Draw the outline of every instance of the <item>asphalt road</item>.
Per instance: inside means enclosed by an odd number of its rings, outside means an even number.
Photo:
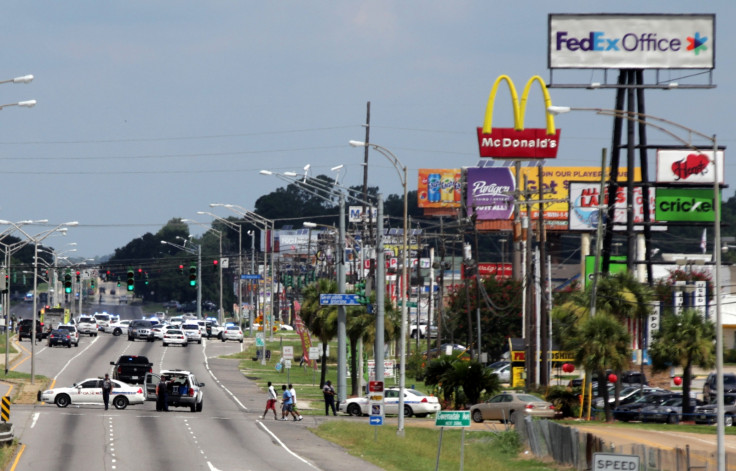
[[[192,371],[199,381],[206,384],[203,412],[193,413],[187,408],[172,409],[167,413],[156,411],[154,402],[129,407],[124,410],[104,410],[102,406],[71,406],[61,409],[52,404],[22,405],[12,406],[11,421],[15,427],[15,434],[25,446],[15,470],[109,469],[114,470],[168,469],[243,470],[332,470],[374,471],[378,468],[349,455],[340,448],[313,435],[307,428],[326,418],[307,417],[301,422],[259,421],[265,401],[265,395],[237,369],[237,361],[217,358],[242,349],[241,343],[204,340],[202,345],[192,344],[187,348],[175,346],[163,347],[160,342],[130,342],[125,338],[101,333],[96,337],[82,337],[78,348],[49,347],[40,342],[35,349],[35,372],[53,379],[56,386],[66,386],[85,378],[102,376],[113,368],[109,363],[123,354],[146,355],[153,364],[154,371],[177,368]],[[138,317],[135,306],[122,305],[113,310],[125,318]],[[30,360],[19,365],[15,370],[30,372]]]

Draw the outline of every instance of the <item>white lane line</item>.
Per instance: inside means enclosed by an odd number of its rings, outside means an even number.
[[[161,358],[159,362],[159,372],[163,370],[164,370],[163,365],[164,358],[168,349],[166,348],[164,348],[162,353]]]
[[[260,421],[256,420],[256,423],[266,431],[285,451],[312,468],[318,470],[320,469],[288,448],[283,442]],[[206,342],[203,351],[202,349],[206,369],[217,384],[233,398],[244,410],[248,410],[237,398],[237,397],[224,386],[214,374],[210,368],[208,363],[208,359],[206,353]]]
[[[81,351],[70,359],[67,362],[61,369],[53,378],[54,381],[58,378],[61,373],[68,367],[70,363],[81,355],[85,353],[98,339],[100,337],[95,337],[93,341],[86,347]]]
[[[210,471],[221,471],[213,465],[208,461],[207,464],[209,468]]]
[[[40,415],[40,413],[39,412],[35,412],[32,416],[32,420],[30,428],[33,429]]]

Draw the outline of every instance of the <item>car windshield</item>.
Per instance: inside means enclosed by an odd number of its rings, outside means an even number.
[[[181,330],[175,329],[168,329],[166,333],[168,335],[183,335],[183,333]]]
[[[58,330],[73,331],[75,330],[75,327],[73,326],[67,326],[61,325],[63,326],[59,326]]]
[[[736,375],[733,376],[729,375],[724,375],[723,382],[724,380],[724,385],[736,385]]]
[[[427,395],[421,392],[414,389],[405,389],[405,391],[408,395],[409,394],[419,397],[426,397]]]
[[[672,398],[665,401],[660,405],[664,406],[680,406],[682,403],[682,399],[683,398],[680,397],[676,398]]]
[[[653,403],[657,403],[661,402],[663,398],[662,395],[654,394],[650,394],[641,397],[634,402],[637,403],[645,403],[649,404]]]
[[[182,329],[191,330],[199,330],[199,326],[195,324],[186,324],[181,326]]]
[[[534,396],[526,394],[520,394],[516,396],[518,400],[524,402],[543,402],[542,400]]]
[[[109,321],[110,318],[109,315],[105,315],[101,314],[102,315],[95,315],[95,318],[98,320],[105,321]]]
[[[235,331],[239,330],[239,327],[235,326],[229,326],[228,325],[227,330],[235,330]]]
[[[79,321],[81,323],[95,323],[95,320],[91,318],[87,317],[82,317],[84,318],[80,318]]]

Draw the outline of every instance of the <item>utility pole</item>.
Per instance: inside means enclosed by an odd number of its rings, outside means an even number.
[[[540,270],[540,293],[541,299],[539,316],[540,322],[540,327],[541,347],[537,346],[541,352],[540,377],[540,383],[543,385],[549,385],[548,349],[550,334],[548,327],[548,314],[546,298],[549,296],[547,282],[546,243],[546,233],[544,215],[544,208],[542,202],[544,199],[543,183],[544,179],[544,172],[543,165],[538,165],[538,184],[539,192],[538,197],[540,202],[539,206],[538,227],[538,240],[540,257],[538,261]]]

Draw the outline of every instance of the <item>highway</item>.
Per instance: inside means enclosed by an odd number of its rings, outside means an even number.
[[[301,422],[259,421],[265,402],[265,394],[239,372],[237,360],[217,358],[241,350],[241,343],[203,340],[202,345],[191,344],[186,348],[175,346],[163,347],[160,342],[128,341],[126,337],[101,333],[96,337],[82,336],[78,348],[48,347],[41,341],[36,346],[35,372],[53,379],[54,386],[69,386],[80,380],[113,372],[110,362],[125,354],[146,356],[153,364],[154,373],[164,369],[181,369],[193,372],[199,382],[205,383],[203,412],[192,412],[187,408],[171,408],[169,412],[157,412],[153,401],[119,410],[93,405],[70,406],[63,409],[52,404],[14,405],[11,414],[16,436],[24,446],[14,469],[19,471],[43,469],[47,471],[75,469],[146,470],[310,470],[335,470],[372,471],[378,468],[349,455],[339,448],[314,436],[307,428],[328,418],[308,416]],[[139,307],[124,305],[92,305],[91,309],[119,313],[122,319],[140,317]],[[16,366],[15,371],[30,372],[30,359]],[[29,341],[22,344],[28,350]]]

